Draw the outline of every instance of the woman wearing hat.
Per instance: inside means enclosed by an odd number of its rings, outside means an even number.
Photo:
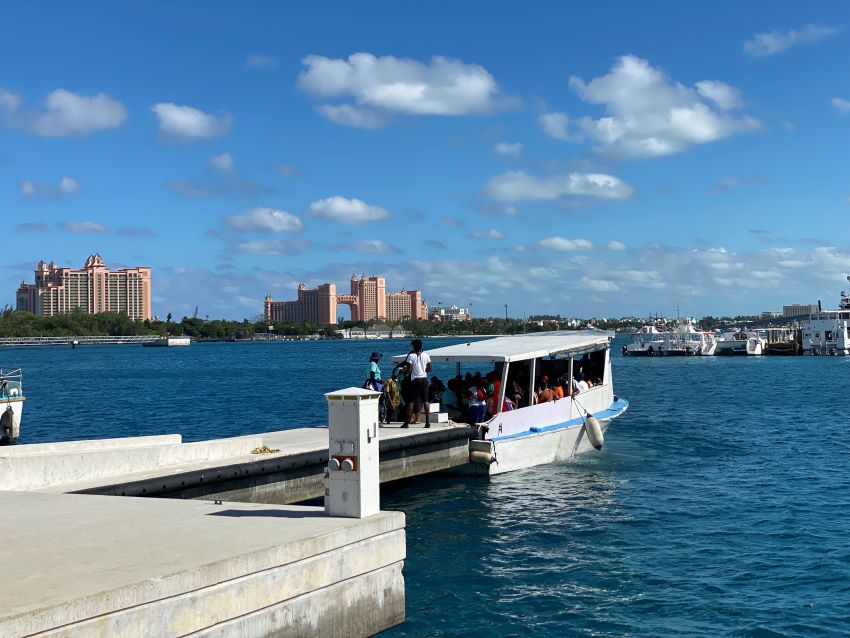
[[[364,385],[364,389],[370,389],[381,394],[379,401],[379,422],[384,421],[386,414],[386,405],[385,386],[383,382],[379,362],[382,356],[379,352],[372,352],[369,359],[369,370],[367,379]]]
[[[379,392],[383,392],[383,384],[381,371],[378,364],[382,356],[381,353],[376,352],[372,352],[369,359],[369,370],[367,380],[363,387]]]

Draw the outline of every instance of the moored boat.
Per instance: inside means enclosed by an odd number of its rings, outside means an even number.
[[[842,290],[838,310],[822,310],[818,301],[819,312],[808,315],[808,320],[803,322],[803,330],[802,347],[805,352],[817,355],[845,355],[850,354],[850,296]]]
[[[767,339],[764,331],[742,330],[734,330],[719,335],[715,354],[720,355],[753,355],[757,356],[765,354],[765,347],[767,343]]]
[[[716,343],[713,333],[697,330],[690,318],[681,318],[676,327],[670,335],[668,347],[664,351],[666,356],[685,355],[710,356],[715,353]]]
[[[0,445],[5,445],[15,443],[19,436],[23,405],[25,398],[23,394],[22,379],[22,373],[20,369],[8,370],[0,369]]]
[[[479,429],[479,440],[470,442],[470,462],[461,472],[491,475],[572,458],[594,448],[601,449],[605,432],[612,421],[627,411],[628,402],[614,394],[610,357],[610,345],[614,332],[587,331],[563,331],[501,337],[428,350],[432,363],[456,363],[456,375],[462,374],[462,364],[491,366],[502,383],[494,405],[506,407],[506,388],[516,380],[528,398],[542,379],[563,379],[573,386],[572,380],[577,380],[580,391],[559,400],[521,405],[515,409],[501,410],[485,421],[471,424]],[[596,380],[590,388],[584,379]],[[394,357],[394,361],[403,361],[404,355]]]
[[[654,356],[662,354],[667,344],[669,336],[668,332],[659,331],[655,325],[648,324],[643,326],[636,332],[632,334],[632,342],[623,346],[622,353],[625,356]]]

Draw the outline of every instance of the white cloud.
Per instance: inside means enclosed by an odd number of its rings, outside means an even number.
[[[20,95],[4,89],[0,86],[0,112],[7,114],[11,114],[17,111],[20,105],[21,101]]]
[[[624,251],[628,248],[626,244],[620,241],[616,240],[610,240],[606,245],[607,249],[613,251]]]
[[[310,249],[311,245],[309,241],[297,239],[291,240],[250,241],[240,243],[236,245],[236,251],[241,253],[252,254],[279,255],[300,255]]]
[[[519,157],[523,149],[523,143],[510,143],[500,142],[495,145],[494,149],[497,154],[503,157]]]
[[[844,114],[850,113],[850,100],[845,99],[840,97],[835,97],[830,100],[832,105],[839,113]]]
[[[225,217],[225,221],[229,227],[239,230],[252,231],[286,232],[299,231],[304,227],[301,221],[297,216],[285,211],[266,207],[257,207],[241,215]]]
[[[75,135],[83,136],[98,131],[120,126],[127,119],[127,111],[122,103],[103,93],[90,97],[79,95],[63,89],[57,89],[50,93],[45,100],[46,113],[33,116],[27,128],[31,132],[39,136],[52,137]],[[18,101],[10,100],[8,96],[3,104],[17,108]]]
[[[530,275],[534,278],[540,278],[553,279],[558,277],[558,272],[554,268],[542,267],[531,267],[529,271]]]
[[[200,110],[193,107],[171,103],[158,103],[151,108],[158,118],[160,132],[167,137],[186,140],[203,139],[208,139],[226,134],[230,130],[232,123],[232,118],[228,113],[218,117]]]
[[[456,116],[491,113],[512,103],[501,96],[498,85],[490,73],[480,66],[442,57],[434,57],[428,65],[412,59],[389,56],[377,57],[368,53],[356,53],[345,59],[310,55],[301,60],[306,68],[299,76],[298,85],[302,90],[321,99],[352,99],[353,103],[321,106],[319,112],[336,122],[347,125],[374,128],[384,124],[392,114]]]
[[[740,91],[729,85],[718,81],[704,80],[695,84],[698,93],[703,97],[714,102],[720,108],[724,110],[739,108],[743,105],[741,100]]]
[[[63,176],[57,185],[35,182],[31,180],[26,180],[21,183],[20,193],[23,198],[39,198],[51,200],[55,199],[59,199],[64,196],[76,194],[80,190],[81,186],[77,180],[71,177]]]
[[[635,286],[658,289],[665,288],[666,285],[658,271],[640,270],[627,270],[616,271],[612,273],[616,279],[624,280]]]
[[[333,122],[346,126],[367,129],[376,129],[384,126],[387,122],[387,118],[376,110],[345,104],[339,105],[322,105],[317,107],[317,111]]]
[[[496,229],[490,229],[485,231],[475,231],[468,234],[469,237],[475,239],[502,239],[506,236],[502,232]]]
[[[553,236],[540,241],[539,244],[542,248],[549,250],[565,252],[566,251],[589,250],[593,248],[592,242],[585,239],[570,239],[560,236]]]
[[[253,55],[249,55],[246,59],[246,66],[254,68],[273,68],[277,66],[277,62],[275,58],[269,55],[263,54],[255,54]]]
[[[594,141],[594,150],[612,155],[628,157],[657,157],[682,152],[694,145],[710,143],[738,133],[755,130],[761,125],[755,118],[748,116],[735,117],[725,111],[740,104],[740,96],[737,90],[725,83],[714,81],[699,81],[694,89],[672,81],[659,69],[651,66],[647,60],[629,54],[619,58],[608,74],[587,82],[575,76],[570,78],[570,86],[585,102],[604,105],[606,114],[599,119],[584,117],[577,122],[580,129]]]
[[[582,276],[579,281],[579,287],[582,288],[598,292],[615,292],[620,290],[620,287],[614,282],[608,280],[591,278],[586,276]]]
[[[573,173],[566,175],[557,175],[541,178],[520,171],[506,173],[493,178],[485,187],[485,193],[499,201],[514,202],[525,200],[554,200],[567,196],[586,196],[604,199],[624,199],[630,197],[634,192],[632,187],[618,178],[610,175],[593,173]]]
[[[218,170],[225,173],[229,173],[235,171],[235,162],[233,158],[230,154],[225,152],[221,154],[211,157],[209,161],[212,166]]]
[[[380,221],[389,218],[389,212],[382,208],[370,205],[360,199],[335,196],[313,202],[308,209],[313,217],[332,220],[351,225],[358,225],[376,221]]]
[[[799,30],[777,31],[756,34],[751,40],[747,40],[744,44],[744,50],[751,55],[761,57],[772,55],[783,51],[798,44],[805,44],[814,43],[837,33],[838,29],[813,25],[807,25]]]
[[[542,129],[549,137],[560,140],[567,141],[578,141],[581,137],[576,133],[569,132],[569,117],[564,113],[558,112],[542,113],[538,118],[538,122]]]
[[[109,233],[109,228],[102,224],[88,221],[78,221],[76,222],[62,222],[60,225],[65,231],[76,234],[97,233]]]
[[[332,245],[331,248],[335,250],[347,250],[361,253],[372,254],[400,254],[401,250],[393,246],[382,240],[376,240],[363,240],[349,243]]]
[[[73,178],[63,176],[60,181],[59,189],[64,193],[73,194],[79,191],[80,185],[78,181]]]

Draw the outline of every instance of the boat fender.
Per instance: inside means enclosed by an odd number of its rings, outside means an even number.
[[[0,439],[11,439],[12,437],[14,425],[14,413],[11,406],[7,406],[6,410],[0,416]]]
[[[589,441],[595,449],[600,450],[603,448],[604,439],[600,423],[594,416],[588,415],[584,423],[585,430]]]
[[[495,461],[495,457],[492,453],[483,451],[471,451],[469,454],[469,458],[470,462],[481,465],[488,466],[488,467]]]

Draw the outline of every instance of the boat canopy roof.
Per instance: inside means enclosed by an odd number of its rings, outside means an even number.
[[[553,356],[563,358],[607,348],[615,333],[609,331],[589,330],[579,331],[558,331],[499,337],[464,343],[433,349],[426,349],[433,362],[513,362]],[[402,362],[407,355],[397,355],[393,357],[393,362]]]

